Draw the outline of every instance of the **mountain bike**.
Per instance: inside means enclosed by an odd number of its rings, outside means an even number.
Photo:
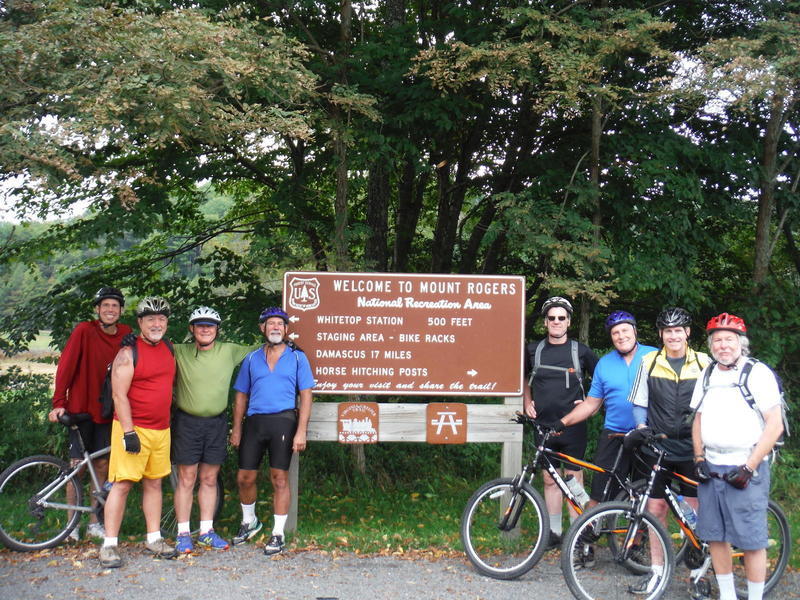
[[[83,457],[74,467],[57,457],[46,455],[36,455],[21,459],[8,467],[0,476],[0,542],[12,550],[23,551],[33,551],[53,547],[65,540],[77,525],[83,513],[95,512],[101,521],[108,491],[102,487],[93,465],[94,460],[110,454],[110,446],[89,454],[86,450],[82,438],[77,435]],[[90,418],[88,413],[73,414],[63,413],[58,420],[66,426],[79,432],[77,424]],[[83,467],[89,472],[92,499],[84,503],[82,482],[79,476]],[[68,489],[74,499],[74,503],[68,503]]]
[[[100,483],[92,461],[110,454],[110,446],[91,453],[86,449],[77,424],[91,418],[87,413],[72,414],[64,413],[58,418],[62,424],[78,432],[82,459],[73,466],[59,458],[47,455],[34,455],[16,461],[0,474],[0,542],[10,549],[20,551],[33,551],[53,547],[64,541],[78,524],[83,513],[95,512],[101,522],[108,491]],[[165,507],[162,514],[161,527],[165,537],[173,537],[177,530],[174,514],[174,508],[167,493]],[[84,466],[89,473],[91,486],[91,498],[96,501],[95,507],[91,501],[84,502],[82,484],[79,475]],[[218,492],[215,519],[221,509],[224,493],[221,476],[217,479]],[[176,483],[176,469],[173,465],[171,480],[173,490]],[[68,503],[68,489],[74,499],[73,503]]]
[[[555,433],[535,420],[519,413],[515,421],[532,427],[538,442],[533,456],[514,478],[499,478],[483,484],[468,501],[461,518],[460,535],[467,557],[480,573],[498,579],[512,579],[520,577],[534,567],[548,547],[550,534],[549,517],[543,496],[532,486],[537,470],[541,467],[549,473],[570,505],[580,514],[583,509],[556,467],[563,462],[609,476],[604,489],[603,498],[608,498],[614,482],[624,490],[629,489],[630,481],[617,472],[623,450],[621,446],[612,468],[608,470],[594,464],[548,448],[547,443]],[[625,434],[611,434],[618,437]]]
[[[688,580],[690,596],[695,600],[704,600],[710,597],[711,585],[707,575],[711,562],[707,544],[699,538],[693,525],[682,512],[672,483],[678,479],[696,486],[696,482],[672,471],[663,466],[664,452],[658,447],[655,438],[642,444],[657,456],[648,479],[633,484],[627,491],[630,499],[600,504],[582,514],[567,531],[562,548],[561,568],[570,591],[580,600],[592,600],[600,598],[630,597],[629,589],[635,582],[634,573],[647,574],[653,572],[653,566],[662,566],[662,575],[642,598],[656,600],[662,596],[668,587],[679,562],[683,562],[691,569]],[[765,594],[774,588],[785,570],[791,551],[791,539],[788,522],[783,511],[777,503],[770,501],[767,512],[769,541],[767,551],[767,577],[765,581]],[[659,520],[646,510],[647,501],[651,496],[658,474],[663,474],[664,497],[680,533],[672,536]],[[743,565],[743,551],[733,548],[733,557],[737,594],[743,598],[747,596]],[[585,559],[588,547],[592,547],[591,562]]]

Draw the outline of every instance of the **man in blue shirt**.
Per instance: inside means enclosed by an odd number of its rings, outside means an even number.
[[[253,537],[263,528],[255,513],[258,470],[265,453],[269,450],[270,477],[273,489],[274,525],[271,536],[263,551],[267,555],[279,554],[284,549],[284,529],[291,501],[288,475],[292,454],[306,449],[306,435],[312,400],[311,389],[315,384],[309,363],[304,353],[286,340],[288,316],[281,308],[267,308],[260,315],[259,326],[267,341],[263,347],[250,353],[244,358],[234,386],[236,393],[230,443],[239,449],[239,468],[237,479],[243,516],[239,533],[233,539],[234,544],[240,544]]]
[[[606,318],[605,327],[610,336],[615,349],[601,358],[596,366],[589,393],[585,401],[555,423],[555,429],[570,426],[585,420],[595,413],[605,404],[605,419],[594,460],[595,464],[607,469],[612,468],[622,441],[621,437],[608,437],[614,433],[626,433],[635,428],[632,404],[628,400],[629,393],[638,371],[643,355],[656,350],[654,347],[639,344],[637,338],[636,321],[633,315],[625,311],[614,311]],[[601,473],[594,473],[592,483],[589,506],[594,506],[601,500],[608,476]],[[622,474],[630,470],[631,457],[626,451],[621,458],[619,469]],[[612,480],[611,497],[616,493],[618,485]]]

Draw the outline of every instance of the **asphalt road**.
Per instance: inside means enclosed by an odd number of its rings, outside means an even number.
[[[120,569],[102,570],[97,559],[97,546],[86,543],[76,547],[63,547],[35,554],[0,551],[0,599],[33,600],[91,599],[96,600],[321,600],[438,599],[571,600],[559,568],[557,552],[548,553],[530,573],[515,581],[499,581],[478,575],[464,558],[361,557],[348,553],[331,553],[307,551],[290,551],[278,557],[266,558],[258,547],[248,544],[224,552],[202,551],[173,560],[156,560],[146,554],[140,544],[123,544],[122,551],[126,564]],[[769,598],[785,600],[800,598],[800,575],[791,572]],[[666,598],[686,600],[689,594],[675,583]]]

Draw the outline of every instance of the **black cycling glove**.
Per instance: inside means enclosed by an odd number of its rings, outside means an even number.
[[[545,429],[550,429],[555,433],[559,433],[564,431],[565,427],[564,423],[559,419],[551,421],[545,420],[538,421]]]
[[[753,471],[746,465],[742,465],[733,469],[732,469],[723,476],[725,481],[737,489],[743,489],[747,487],[753,475]]]
[[[126,452],[133,454],[138,454],[141,450],[141,444],[138,435],[134,430],[130,432],[124,433],[123,440],[123,445]]]
[[[711,477],[711,473],[709,469],[707,461],[704,459],[698,459],[695,463],[695,476],[698,482],[703,483],[710,481]]]
[[[632,450],[638,447],[643,443],[652,440],[654,435],[653,430],[649,427],[644,427],[629,431],[623,439],[623,445],[626,450]]]

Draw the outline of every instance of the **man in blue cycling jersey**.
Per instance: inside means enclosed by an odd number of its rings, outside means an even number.
[[[588,419],[605,405],[605,419],[594,459],[595,464],[607,469],[612,468],[622,441],[620,437],[611,438],[610,434],[627,432],[635,428],[632,405],[627,399],[643,356],[657,348],[640,344],[637,338],[636,319],[631,313],[624,311],[614,311],[605,319],[605,329],[609,334],[615,349],[601,358],[595,369],[589,393],[585,401],[579,404],[569,413],[553,424],[554,429],[559,430]],[[594,473],[592,482],[589,506],[594,506],[601,500],[608,476],[601,473]],[[631,455],[625,451],[618,467],[620,473],[627,474],[630,469]],[[612,479],[611,498],[619,487]]]
[[[230,442],[239,449],[239,468],[237,479],[243,516],[239,533],[233,539],[234,545],[242,543],[256,535],[262,526],[254,513],[257,494],[257,474],[265,453],[269,453],[270,476],[273,488],[274,525],[271,536],[264,549],[266,556],[281,553],[284,547],[284,529],[290,505],[289,470],[292,454],[306,449],[306,435],[312,400],[311,390],[315,384],[309,363],[304,353],[285,341],[289,317],[281,308],[266,308],[260,315],[259,326],[266,339],[264,346],[248,354],[243,361],[234,386],[236,393]]]

